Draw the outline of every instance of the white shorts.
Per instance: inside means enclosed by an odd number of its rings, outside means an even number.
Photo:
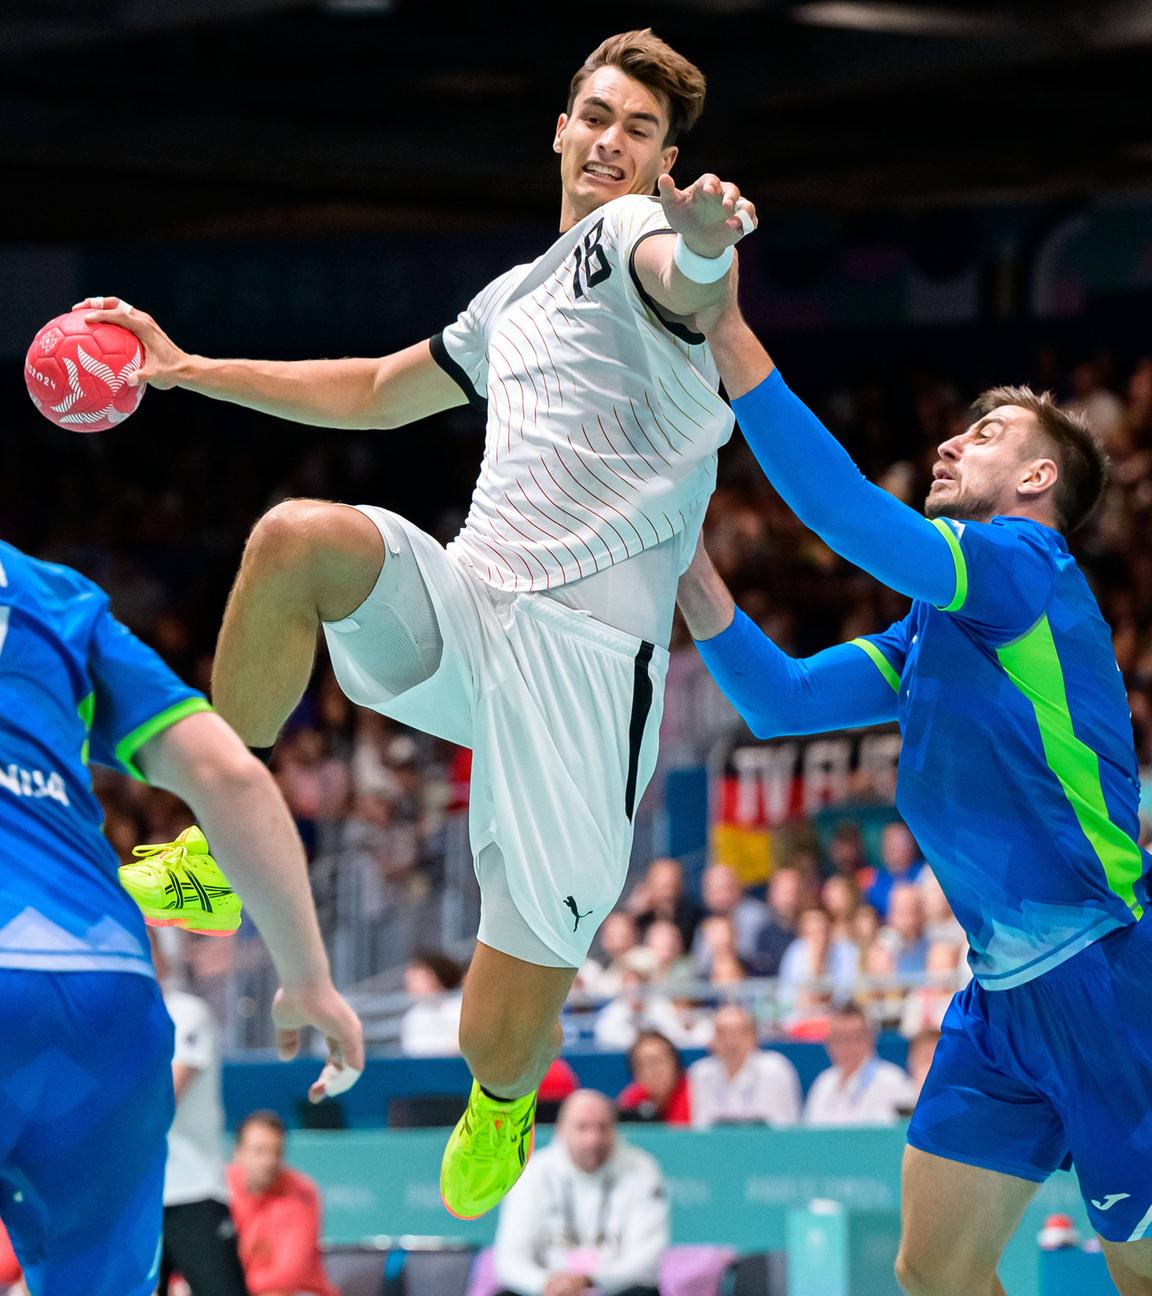
[[[473,751],[469,828],[482,900],[479,940],[505,953],[540,966],[581,967],[596,930],[617,901],[626,878],[633,833],[633,813],[655,767],[669,652],[537,593],[506,593],[485,585],[432,538],[398,515],[376,507],[357,506],[380,528],[388,553],[377,587],[350,617],[323,625],[337,681],[352,701]],[[428,677],[397,692],[389,661],[406,604],[417,610],[413,624],[426,624],[429,601],[442,648]]]

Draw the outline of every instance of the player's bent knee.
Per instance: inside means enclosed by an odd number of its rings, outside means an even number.
[[[276,505],[259,519],[245,548],[244,565],[262,580],[273,582],[308,599],[322,621],[340,620],[360,605],[372,590],[384,562],[384,545],[377,527],[361,512],[348,506],[314,499],[291,499]]]
[[[895,1264],[896,1277],[905,1296],[975,1296],[986,1291],[990,1275],[960,1275],[946,1270],[940,1263],[929,1258],[914,1255],[902,1246]]]
[[[914,1285],[916,1280],[915,1275],[902,1249],[898,1254],[895,1264],[895,1275],[902,1291],[908,1296],[915,1296],[916,1289]]]
[[[895,1273],[900,1286],[906,1296],[929,1296],[937,1290],[931,1284],[931,1276],[909,1259],[906,1253],[901,1249],[895,1264]]]
[[[302,558],[313,545],[316,530],[324,511],[335,506],[322,501],[306,499],[293,499],[280,502],[259,518],[249,536],[244,553],[245,565],[258,565],[263,575],[299,573]]]

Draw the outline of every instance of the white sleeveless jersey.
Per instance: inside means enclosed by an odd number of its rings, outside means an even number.
[[[432,354],[488,418],[483,464],[464,527],[448,549],[487,583],[507,591],[540,591],[577,581],[679,537],[687,565],[714,484],[717,450],[732,435],[733,415],[718,393],[718,372],[702,335],[662,312],[645,292],[632,266],[635,249],[644,238],[669,231],[658,199],[631,195],[611,201],[575,225],[534,262],[508,271],[479,293],[453,324],[432,339]]]

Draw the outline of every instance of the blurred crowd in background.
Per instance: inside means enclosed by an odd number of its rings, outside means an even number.
[[[894,813],[872,850],[849,817],[824,844],[802,837],[765,885],[746,890],[731,867],[702,860],[689,873],[674,859],[641,860],[577,981],[571,1009],[602,1049],[627,1049],[654,1030],[678,1048],[709,1048],[720,1032],[713,1010],[757,978],[779,978],[770,1011],[754,1014],[758,1037],[824,1038],[833,1008],[855,997],[872,1028],[895,1028],[911,1039],[937,1028],[950,994],[967,977],[964,937],[915,842]],[[75,565],[109,589],[115,611],[189,680],[206,690],[223,603],[248,528],[262,511],[289,495],[378,500],[403,509],[410,471],[413,518],[446,541],[457,528],[482,435],[469,411],[453,411],[394,451],[396,433],[322,433],[263,422],[256,434],[236,435],[238,413],[177,395],[164,405],[170,428],[164,441],[68,437],[38,425],[20,444],[20,473],[0,474],[0,508],[7,538],[45,557]],[[354,878],[356,915],[381,941],[355,968],[356,977],[394,967],[397,990],[405,957],[424,947],[402,974],[412,1005],[402,1023],[401,1048],[414,1055],[454,1051],[461,949],[435,949],[442,927],[417,921],[398,944],[385,916],[431,913],[447,888],[467,888],[471,879],[445,873],[445,830],[468,801],[469,754],[348,704],[321,656],[312,686],[277,746],[273,767],[309,849],[321,919],[333,930],[342,889]],[[1117,660],[1128,686],[1141,764],[1152,761],[1152,357],[1119,369],[1108,355],[1066,362],[1042,349],[1028,377],[1086,414],[1113,457],[1113,476],[1103,506],[1072,543],[1114,631]],[[905,611],[904,601],[834,555],[781,504],[737,435],[724,453],[705,531],[709,550],[742,606],[788,651],[800,656],[885,626]],[[938,444],[967,426],[970,392],[925,372],[897,380],[802,392],[870,476],[914,506],[924,498]],[[680,622],[676,623],[660,770],[648,797],[658,799],[668,769],[703,763],[718,729],[740,723],[710,684]],[[113,776],[101,776],[109,837],[122,857],[138,842],[171,840],[188,820],[175,798]],[[452,451],[450,467],[430,479],[419,456]],[[46,461],[35,501],[18,485]],[[227,953],[199,949],[202,975]],[[888,981],[886,989],[867,988],[861,977]],[[455,495],[435,482],[465,483]]]

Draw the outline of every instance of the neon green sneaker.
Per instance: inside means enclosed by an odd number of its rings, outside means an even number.
[[[201,830],[194,825],[180,834],[174,842],[134,847],[133,854],[140,862],[122,866],[119,870],[120,882],[142,910],[146,924],[154,927],[175,926],[201,935],[228,936],[237,930],[241,923],[242,902],[209,853],[208,844]]]
[[[496,1206],[519,1179],[534,1145],[536,1106],[536,1092],[511,1102],[499,1102],[486,1096],[474,1080],[467,1108],[449,1139],[442,1159],[440,1185],[442,1202],[451,1215],[463,1220],[477,1218]]]

